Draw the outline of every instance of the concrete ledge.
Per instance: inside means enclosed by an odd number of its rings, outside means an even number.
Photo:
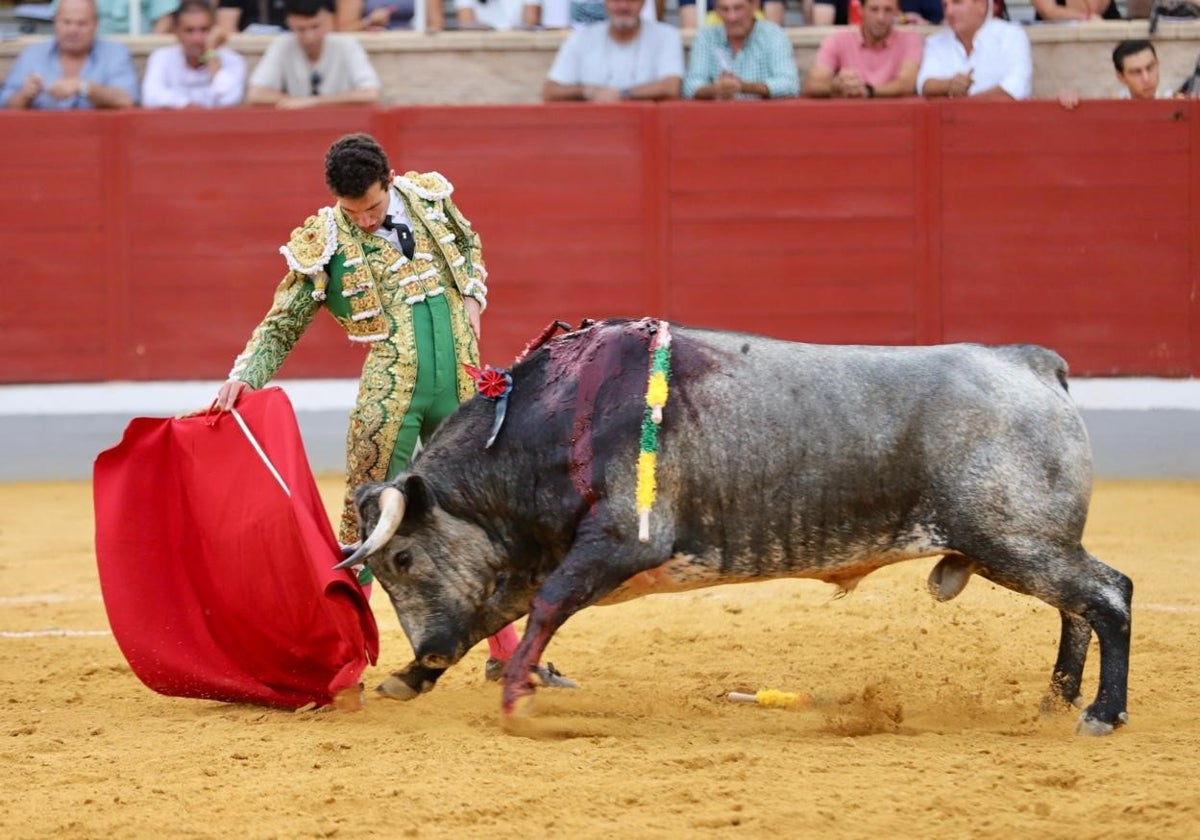
[[[547,30],[527,32],[444,32],[426,35],[408,32],[365,33],[357,36],[371,57],[384,85],[384,105],[439,104],[515,104],[540,102],[542,84],[566,31]],[[1111,64],[1111,51],[1119,39],[1149,37],[1147,20],[1033,24],[1026,27],[1034,51],[1034,98],[1054,98],[1062,88],[1075,88],[1086,97],[1109,98],[1119,92]],[[1175,88],[1191,73],[1200,50],[1200,21],[1162,22],[1154,39],[1159,54],[1163,84]],[[796,60],[802,76],[808,71],[820,43],[833,27],[791,27],[787,31],[796,49]],[[150,50],[175,41],[169,36],[115,37],[129,46],[141,73]],[[229,44],[247,58],[252,70],[273,36],[234,36]],[[6,75],[14,57],[37,36],[0,42],[0,76]],[[695,32],[683,31],[684,49],[689,48]],[[916,27],[924,34],[935,30],[931,27]]]
[[[4,440],[4,456],[0,460],[0,481],[77,480],[90,478],[95,455],[119,442],[129,421],[136,416],[166,417],[208,405],[220,386],[219,381],[160,383],[105,383],[70,385],[0,387],[0,440]],[[1169,478],[1200,479],[1200,380],[1124,379],[1074,379],[1070,386],[1092,438],[1096,476],[1107,478]],[[277,384],[284,388],[295,408],[311,465],[315,473],[340,472],[344,467],[344,438],[347,415],[358,389],[356,380],[280,380]]]

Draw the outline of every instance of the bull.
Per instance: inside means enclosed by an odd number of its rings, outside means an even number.
[[[974,574],[1054,606],[1061,615],[1061,637],[1043,710],[1081,704],[1081,680],[1092,633],[1100,640],[1099,690],[1080,718],[1077,731],[1105,735],[1125,722],[1133,582],[1089,553],[1081,544],[1091,492],[1091,453],[1085,428],[1067,388],[1067,365],[1057,353],[1035,345],[891,347],[812,345],[643,320],[601,322],[550,340],[514,366],[504,426],[489,448],[496,405],[477,394],[445,421],[405,474],[355,491],[363,542],[343,566],[366,561],[388,594],[416,658],[384,681],[379,691],[405,700],[427,690],[474,645],[525,614],[524,638],[503,671],[502,710],[508,716],[534,689],[530,674],[557,629],[581,608],[658,593],[788,577],[820,579],[849,592],[866,574],[897,561],[941,555],[927,581],[937,600],[954,598]],[[656,439],[655,499],[640,534],[636,509],[651,344],[664,328],[671,336],[667,397]]]

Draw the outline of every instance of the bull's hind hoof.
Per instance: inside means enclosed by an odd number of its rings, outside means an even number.
[[[1117,727],[1128,723],[1128,712],[1122,712],[1118,717],[1116,723],[1107,723],[1093,718],[1086,714],[1081,717],[1076,727],[1076,734],[1098,737],[1112,734]]]

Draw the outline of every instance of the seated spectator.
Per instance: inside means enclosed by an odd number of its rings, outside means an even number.
[[[804,85],[805,96],[817,98],[833,97],[856,98],[915,96],[917,74],[920,67],[923,47],[922,37],[915,31],[897,30],[896,24],[900,17],[899,0],[863,0],[863,22],[860,28],[841,29],[830,34],[822,41]]]
[[[606,21],[606,9],[604,0],[542,0],[540,7],[539,22],[542,28],[551,29],[579,29],[595,23],[600,23]],[[656,0],[644,0],[639,17],[646,21],[658,21]]]
[[[180,0],[139,0],[139,27],[136,33],[131,32],[130,9],[130,0],[95,0],[98,18],[98,34],[103,35],[154,34],[169,34],[173,23],[172,15],[178,7]]]
[[[1028,99],[1031,93],[1032,59],[1028,37],[1020,25],[990,17],[991,0],[945,0],[945,18],[947,27],[926,37],[923,59],[917,81],[917,89],[924,97],[971,97],[995,99]]]
[[[97,13],[94,0],[62,0],[55,12],[53,38],[34,43],[24,49],[13,62],[0,94],[0,103],[9,108],[61,109],[126,107],[136,103],[138,94],[137,74],[129,51],[124,45],[96,37]]]
[[[785,3],[781,0],[762,0],[761,5],[756,0],[756,19],[766,19],[781,26],[784,22],[785,12]],[[678,9],[680,29],[696,29],[697,21],[696,0],[679,0]],[[710,2],[706,4],[707,11],[705,24],[718,24],[721,20],[714,10],[714,4]]]
[[[1147,40],[1124,40],[1117,44],[1112,54],[1112,58],[1117,80],[1123,86],[1118,98],[1147,100],[1172,98],[1175,94],[1168,89],[1161,89],[1158,57],[1153,44]],[[1063,90],[1058,97],[1059,101],[1067,110],[1077,107],[1081,98],[1079,92],[1072,90]]]
[[[1069,21],[1106,19],[1120,21],[1123,17],[1117,6],[1116,0],[1033,0],[1036,21]]]
[[[148,58],[142,86],[142,105],[147,108],[226,107],[239,104],[243,99],[246,80],[246,62],[239,54],[226,47],[210,50],[208,45],[215,22],[215,10],[207,0],[183,0],[179,9],[174,13],[176,44],[155,49]]]
[[[781,27],[767,20],[756,20],[754,6],[750,0],[716,0],[715,8],[723,23],[701,27],[693,42],[684,83],[684,97],[700,99],[743,99],[796,97],[800,89],[798,73],[791,41]]]
[[[272,105],[287,109],[346,104],[372,104],[379,101],[381,87],[379,78],[362,46],[353,35],[330,32],[333,15],[321,0],[287,0],[286,23],[290,31],[272,40],[250,78],[247,103],[257,105]]]
[[[539,25],[540,9],[537,0],[455,0],[456,19],[459,30],[479,29],[496,30],[507,30],[527,28],[534,28]]]
[[[604,0],[609,21],[592,24],[569,35],[560,47],[544,84],[543,97],[545,101],[583,100],[609,102],[623,99],[660,100],[679,98],[684,67],[682,43],[679,30],[662,22],[642,20],[639,15],[640,0]]]

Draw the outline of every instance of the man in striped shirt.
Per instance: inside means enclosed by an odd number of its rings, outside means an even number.
[[[692,46],[682,94],[687,98],[704,99],[771,99],[797,96],[801,87],[791,41],[781,27],[767,20],[756,20],[753,0],[716,0],[715,9],[722,23],[704,27],[698,32]]]

